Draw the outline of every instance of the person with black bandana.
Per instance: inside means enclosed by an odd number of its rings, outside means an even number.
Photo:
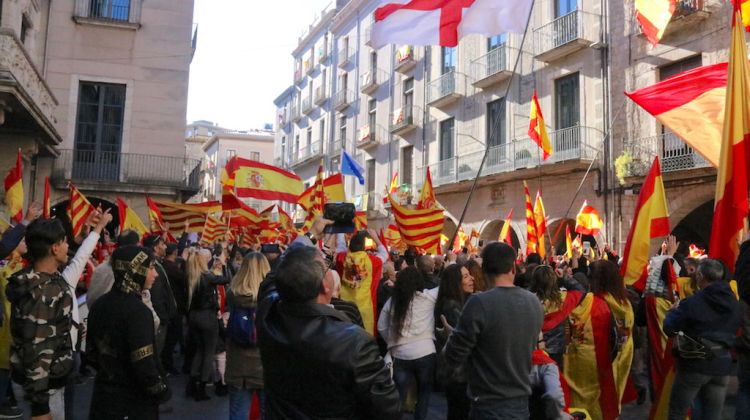
[[[97,370],[90,410],[90,419],[159,419],[159,404],[168,400],[172,395],[156,355],[154,321],[152,313],[141,300],[141,293],[152,286],[157,276],[154,256],[148,249],[137,246],[125,246],[114,251],[111,261],[115,279],[112,290],[99,299],[90,310],[88,328],[88,358]]]

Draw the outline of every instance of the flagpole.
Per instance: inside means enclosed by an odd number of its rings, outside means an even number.
[[[484,154],[476,175],[474,179],[465,204],[455,230],[447,245],[445,251],[449,250],[458,234],[460,226],[461,226],[465,217],[468,207],[477,185],[488,156],[490,148],[489,141],[485,148]],[[532,0],[527,19],[527,23],[522,37],[517,56],[514,63],[511,73],[511,77],[508,81],[503,98],[507,98],[509,93],[513,78],[516,73],[528,32],[532,15],[536,0]],[[498,115],[491,126],[490,139],[499,128],[500,119]]]

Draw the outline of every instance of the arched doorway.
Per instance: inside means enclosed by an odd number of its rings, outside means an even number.
[[[457,227],[456,223],[450,218],[445,216],[444,221],[443,231],[442,233],[449,238],[453,237],[456,231]]]
[[[555,247],[555,252],[557,255],[561,255],[567,252],[566,239],[566,226],[569,227],[571,234],[571,239],[574,239],[578,235],[575,231],[576,220],[567,218],[569,219],[558,219],[549,224],[546,231],[550,234],[547,240],[552,239],[552,243]],[[597,241],[595,236],[589,235],[582,235],[581,242],[589,242],[594,249],[597,245]]]
[[[102,211],[109,209],[113,217],[112,222],[107,226],[107,230],[114,236],[115,231],[120,225],[118,207],[113,203],[107,200],[89,196],[87,198],[91,204],[95,207],[101,206]],[[72,228],[68,214],[69,200],[65,200],[55,205],[50,208],[50,215],[60,220],[63,224],[69,237],[73,238]]]
[[[504,224],[504,220],[493,220],[486,225],[480,234],[480,239],[483,243],[487,243],[495,241],[498,241],[500,233]],[[514,249],[518,249],[520,246],[520,241],[511,222],[510,230],[511,240],[511,245]]]
[[[680,243],[678,253],[686,255],[689,244],[695,244],[701,248],[708,249],[710,239],[714,207],[714,200],[710,200],[700,205],[687,214],[672,230],[672,235],[675,235]]]

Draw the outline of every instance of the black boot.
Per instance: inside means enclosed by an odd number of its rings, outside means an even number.
[[[206,382],[198,381],[197,386],[196,392],[193,397],[195,401],[201,401],[210,400],[210,396],[207,395],[206,390]]]
[[[194,397],[196,394],[197,390],[197,386],[200,382],[199,378],[192,377],[188,380],[186,388],[186,396],[189,397]]]

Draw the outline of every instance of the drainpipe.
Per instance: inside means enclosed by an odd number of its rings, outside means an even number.
[[[426,149],[426,128],[428,125],[428,121],[429,113],[427,105],[428,83],[430,78],[431,64],[431,46],[425,46],[423,50],[424,51],[423,64],[423,101],[422,138],[422,168],[426,171],[428,160]]]
[[[613,182],[613,161],[612,157],[613,149],[611,111],[611,101],[612,99],[610,85],[611,76],[610,53],[610,37],[608,27],[608,2],[605,0],[601,0],[601,8],[602,12],[601,23],[601,38],[604,45],[600,53],[602,64],[603,114],[603,119],[609,129],[609,133],[605,133],[607,136],[607,142],[601,146],[604,148],[604,169],[603,173],[604,191],[604,210],[608,220],[607,239],[608,243],[612,244],[614,236],[613,230],[615,193],[613,188],[609,185]]]
[[[392,150],[395,137],[390,131],[391,116],[394,110],[395,90],[395,45],[391,44],[389,49],[390,51],[390,56],[389,63],[390,61],[389,78],[389,106],[387,116],[386,125],[388,141],[388,160],[389,158],[388,173],[386,182],[391,179],[393,173]],[[398,143],[396,146],[397,150],[395,155],[399,158],[398,150],[399,151]],[[389,188],[387,183],[385,188]]]
[[[47,59],[48,43],[49,35],[49,31],[51,16],[51,6],[52,0],[48,0],[47,7],[47,23],[45,29],[45,38],[43,50],[42,63],[42,76],[46,81]]]

